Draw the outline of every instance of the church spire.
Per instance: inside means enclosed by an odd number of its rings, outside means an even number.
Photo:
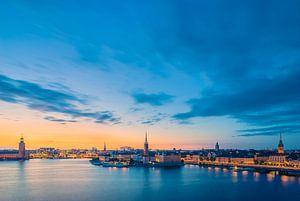
[[[148,144],[147,136],[147,132],[146,130],[145,137],[145,144]]]
[[[279,146],[283,146],[282,135],[282,133],[280,133],[280,135]]]
[[[149,156],[149,148],[147,136],[147,131],[145,134],[144,150],[144,156],[147,157]],[[148,161],[148,158],[147,159]]]
[[[280,141],[282,141],[282,133],[280,133]]]
[[[282,135],[280,132],[280,138],[278,146],[278,151],[277,149],[278,154],[284,154],[284,145],[282,139]]]

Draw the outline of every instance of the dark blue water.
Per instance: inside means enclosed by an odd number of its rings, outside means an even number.
[[[275,176],[272,174],[262,174],[247,172],[233,172],[229,170],[217,168],[203,168],[196,166],[187,166],[176,169],[158,169],[130,168],[126,169],[106,168],[91,165],[87,160],[31,160],[24,162],[13,162],[15,161],[0,162],[0,201],[108,201],[131,201],[138,200],[149,201],[170,200],[174,201],[181,200],[194,200],[217,201],[229,200],[246,201],[257,201],[262,200],[267,201],[300,200],[300,178],[281,176]]]

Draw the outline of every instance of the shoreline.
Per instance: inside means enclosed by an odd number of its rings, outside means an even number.
[[[201,162],[197,164],[189,164],[192,165],[196,165],[204,167],[221,167],[235,170],[236,171],[242,171],[244,170],[254,172],[265,173],[276,172],[274,173],[280,175],[291,176],[300,177],[300,168],[287,167],[277,166],[264,165],[248,164],[243,164],[223,163],[203,162]]]

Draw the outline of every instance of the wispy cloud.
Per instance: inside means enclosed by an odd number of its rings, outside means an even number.
[[[279,135],[279,133],[283,133],[294,134],[300,133],[300,124],[293,124],[289,125],[283,125],[279,126],[263,127],[250,129],[246,129],[238,130],[236,131],[242,134],[235,135],[238,136],[242,136],[246,137],[253,136],[270,136]]]
[[[139,92],[135,92],[137,93],[133,93],[132,96],[136,103],[139,104],[148,104],[152,106],[160,106],[164,105],[173,101],[174,97],[174,96],[167,94],[163,92],[157,93],[148,93],[150,94]]]
[[[121,123],[121,119],[120,117],[116,117],[111,111],[103,111],[101,112],[91,113],[91,117],[96,119],[96,123],[104,124],[108,122],[112,123],[113,124],[117,124]]]
[[[133,107],[132,106],[129,110],[129,112],[138,112],[143,111],[143,108]]]
[[[7,102],[14,103],[22,104],[31,109],[43,112],[48,112],[65,114],[70,116],[74,118],[87,118],[93,120],[97,123],[111,123],[113,124],[120,123],[120,118],[115,116],[111,111],[100,111],[92,112],[88,110],[79,109],[79,105],[80,107],[86,106],[86,101],[82,99],[75,94],[71,92],[67,91],[60,91],[57,89],[48,89],[41,86],[35,83],[19,80],[12,79],[4,75],[0,75],[0,100]],[[58,121],[58,119],[49,118],[46,120]]]
[[[76,120],[69,119],[71,120],[67,119],[61,119],[51,116],[46,116],[44,119],[49,121],[63,123],[72,123],[79,122]]]
[[[164,113],[159,113],[157,114],[156,114],[152,116],[151,117],[141,121],[142,124],[153,125],[159,122],[167,117],[168,115]]]

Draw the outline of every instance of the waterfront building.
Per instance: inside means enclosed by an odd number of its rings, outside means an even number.
[[[280,138],[278,146],[278,154],[284,154],[284,147],[282,139],[282,136],[280,132]]]
[[[18,160],[18,150],[0,150],[0,160]]]
[[[299,168],[300,168],[300,161],[298,160],[293,160],[289,161],[289,164],[294,167]]]
[[[232,158],[230,159],[232,163],[237,164],[254,164],[254,158]]]
[[[161,152],[163,153],[156,154],[155,157],[155,161],[158,165],[163,167],[172,166],[178,166],[182,165],[181,156],[180,154],[172,152]]]
[[[25,144],[23,136],[21,136],[19,144],[19,149],[17,150],[6,150],[0,151],[0,160],[27,160],[29,159],[29,155],[26,151]]]
[[[230,163],[230,157],[216,157],[216,162],[219,163]]]
[[[283,164],[287,162],[287,157],[284,155],[272,155],[268,157],[268,161],[267,161],[268,163]]]
[[[129,146],[124,146],[120,147],[120,150],[126,152],[130,152],[134,151],[134,148]]]
[[[181,159],[183,160],[185,164],[193,164],[201,162],[200,161],[200,157],[201,159],[200,155],[185,155],[187,156]]]
[[[117,155],[113,157],[115,158],[119,161],[130,161],[133,157],[133,155],[131,154],[122,154],[120,153]]]
[[[98,151],[99,150],[95,147],[92,147],[91,152],[92,154],[96,154]]]
[[[210,161],[211,160],[215,159],[217,155],[215,154],[217,153],[212,152],[208,152],[207,157]]]
[[[269,160],[269,156],[261,156],[255,155],[254,160],[255,162],[259,164],[267,162]]]

